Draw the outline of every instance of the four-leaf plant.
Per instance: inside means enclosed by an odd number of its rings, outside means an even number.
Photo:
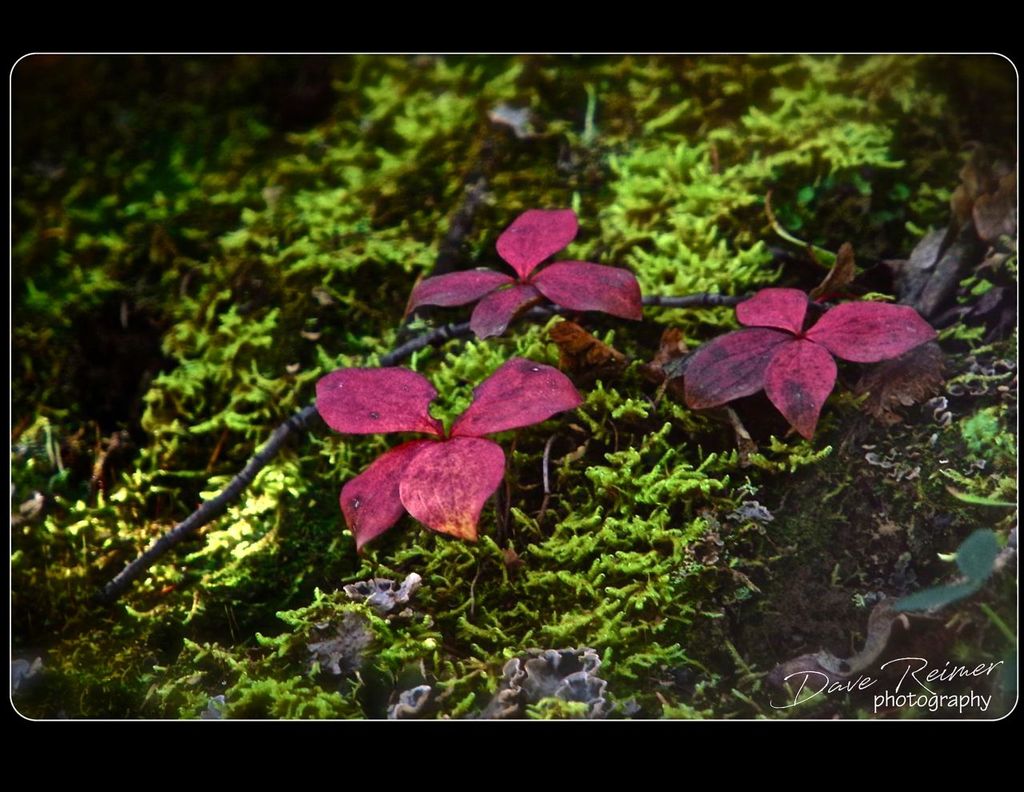
[[[482,436],[530,425],[580,405],[583,400],[567,377],[552,367],[521,358],[511,358],[474,390],[474,400],[445,436],[443,424],[429,414],[429,405],[438,393],[422,375],[404,368],[340,369],[318,380],[316,405],[321,416],[332,429],[347,434],[413,432],[431,435],[432,439],[410,440],[384,453],[340,491],[341,508],[359,550],[369,541],[389,530],[406,511],[430,529],[471,541],[476,540],[479,517],[486,500],[502,482],[506,457],[498,444]]]
[[[470,327],[478,338],[500,335],[516,315],[545,298],[559,306],[576,311],[599,311],[623,318],[637,320],[642,318],[641,293],[635,276],[627,270],[593,263],[574,261],[557,261],[534,273],[539,264],[562,249],[574,239],[578,230],[577,216],[571,209],[559,210],[529,210],[520,215],[498,238],[496,247],[499,254],[516,272],[518,279],[492,270],[480,269],[446,274],[426,279],[416,286],[410,297],[408,312],[422,305],[455,306],[479,301],[471,316]]]
[[[843,303],[831,309],[809,328],[804,327],[809,301],[806,293],[791,288],[766,288],[736,307],[737,320],[748,328],[723,335],[698,349],[688,361],[685,377],[685,400],[692,409],[712,408],[763,389],[770,400],[799,433],[809,440],[813,435],[822,406],[833,389],[837,375],[835,357],[854,362],[870,363],[894,358],[936,337],[934,329],[911,307],[872,302]]]

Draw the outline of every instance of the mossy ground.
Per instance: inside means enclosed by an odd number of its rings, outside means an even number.
[[[487,196],[462,247],[460,266],[494,266],[496,235],[524,208],[573,206],[582,224],[570,257],[630,266],[646,294],[741,293],[772,284],[812,288],[825,271],[771,231],[763,211],[767,192],[784,227],[826,250],[850,240],[862,262],[906,257],[926,228],[944,227],[967,141],[1007,147],[1015,118],[1012,69],[998,58],[568,57],[121,58],[36,57],[21,62],[14,75],[13,504],[43,493],[42,514],[15,525],[12,543],[13,658],[42,657],[44,670],[20,688],[14,702],[29,717],[198,717],[213,706],[225,717],[380,718],[399,691],[427,682],[435,687],[434,716],[478,713],[496,688],[504,661],[530,647],[594,646],[620,717],[774,717],[762,674],[793,655],[826,647],[842,657],[857,650],[874,596],[903,594],[951,574],[942,560],[976,527],[1011,528],[1009,510],[964,503],[947,489],[1015,499],[1016,369],[991,364],[1014,359],[1015,338],[985,347],[969,326],[943,338],[952,376],[982,384],[949,401],[950,419],[938,424],[931,408],[912,408],[905,423],[888,428],[872,423],[842,386],[832,398],[813,442],[798,441],[756,396],[743,413],[761,449],[744,462],[729,427],[662,397],[632,364],[621,377],[592,386],[580,411],[499,439],[510,452],[505,486],[481,519],[481,540],[473,546],[429,534],[407,517],[360,559],[338,511],[337,490],[395,440],[333,436],[321,427],[291,441],[226,514],[160,560],[114,608],[93,605],[94,592],[139,551],[226,483],[277,424],[311,400],[316,378],[342,365],[370,365],[395,344],[410,286],[431,269],[468,183],[486,177]],[[559,357],[543,326],[519,324],[502,338],[422,350],[408,364],[432,380],[441,394],[435,414],[449,420],[468,404],[472,388],[513,353],[554,364]],[[651,310],[641,325],[587,316],[587,328],[640,362],[651,359],[664,326],[680,326],[692,346],[735,326],[731,309]],[[1002,658],[1012,647],[996,622],[1012,624],[1015,581],[1003,577],[954,613],[949,657]],[[307,646],[319,625],[337,623],[355,612],[372,636],[357,676],[318,673]],[[411,571],[424,577],[410,616],[387,620],[344,597],[342,584],[372,576],[402,578]],[[501,103],[532,108],[537,136],[521,139],[486,118]],[[864,715],[862,701],[833,698],[808,714]],[[542,454],[552,436],[551,494],[543,511]],[[535,717],[569,717],[573,706],[548,702],[529,711]],[[773,521],[751,518],[741,505],[756,499]],[[865,445],[893,463],[885,468],[865,461]],[[465,317],[455,309],[431,315],[431,322]]]

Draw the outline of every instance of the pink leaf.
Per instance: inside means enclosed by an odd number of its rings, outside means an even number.
[[[539,263],[568,245],[576,237],[578,226],[575,211],[566,210],[529,210],[520,215],[499,237],[496,245],[499,254],[524,280]]]
[[[341,491],[340,502],[347,525],[354,535],[358,552],[368,542],[384,533],[394,525],[404,512],[399,492],[399,483],[402,473],[416,455],[426,446],[432,445],[435,441],[425,440],[413,440],[388,451],[379,457],[362,473],[344,485]]]
[[[896,357],[919,345],[936,337],[935,330],[911,307],[874,302],[854,302],[842,304],[830,310],[806,333],[806,337],[824,346],[835,355],[843,359],[856,362],[876,362]]]
[[[451,430],[451,436],[474,437],[538,423],[559,412],[575,408],[582,403],[582,399],[569,379],[555,368],[521,358],[511,358],[474,390],[474,399],[470,406],[456,421]]]
[[[481,339],[502,334],[514,317],[532,303],[541,300],[541,294],[532,286],[518,284],[510,288],[492,292],[484,297],[475,308],[471,317],[470,326],[475,335]]]
[[[765,288],[749,299],[736,306],[736,314],[738,321],[743,325],[755,327],[774,327],[798,334],[802,331],[808,303],[807,294],[800,290],[787,288]]]
[[[794,428],[808,440],[812,438],[822,407],[833,389],[837,374],[837,366],[828,350],[810,341],[796,340],[780,347],[772,358],[765,373],[765,389],[767,396]]]
[[[472,302],[502,286],[514,282],[513,277],[489,270],[471,270],[442,275],[425,279],[417,285],[410,296],[408,310],[410,312],[421,305],[456,306]]]
[[[443,425],[428,413],[429,403],[438,395],[433,386],[419,374],[403,368],[360,369],[350,368],[335,371],[320,379],[316,386],[316,405],[321,416],[332,429],[347,434],[367,434],[393,432],[422,432],[437,435],[443,434]]]
[[[707,409],[755,393],[763,388],[765,369],[781,344],[796,341],[792,335],[775,330],[756,328],[729,333],[715,339],[698,349],[688,361],[684,381],[686,402],[692,409]]]
[[[476,541],[479,516],[487,499],[499,485],[503,477],[505,458],[501,447],[490,440],[464,437],[433,443],[417,453],[402,473],[399,489],[402,503],[411,515],[432,530],[470,541]]]
[[[642,318],[641,292],[635,276],[626,269],[590,263],[589,262],[555,262],[544,269],[532,279],[538,290],[553,303],[572,310],[586,311],[593,310],[628,319],[638,320]]]

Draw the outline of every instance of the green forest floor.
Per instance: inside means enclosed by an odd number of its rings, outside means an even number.
[[[878,628],[876,603],[958,579],[953,553],[976,528],[992,529],[1001,547],[1016,541],[1016,210],[979,219],[980,207],[1015,205],[1015,73],[999,57],[35,57],[19,62],[13,75],[12,682],[15,707],[28,718],[338,718],[515,716],[545,718],[997,717],[1016,701],[1016,558],[1003,553],[996,573],[973,595]],[[407,516],[360,558],[340,512],[337,492],[396,439],[337,435],[318,423],[290,440],[228,512],[165,555],[113,605],[97,605],[96,593],[146,546],[222,488],[277,426],[313,399],[316,379],[341,366],[372,366],[393,346],[432,325],[468,318],[468,308],[435,309],[403,329],[403,310],[416,279],[446,270],[498,266],[494,239],[524,209],[573,207],[581,227],[567,257],[631,268],[646,295],[746,294],[769,285],[813,289],[844,241],[857,255],[856,295],[914,300],[890,266],[948,228],[945,263],[920,276],[944,292],[925,315],[937,326],[945,371],[916,391],[892,371],[867,395],[855,387],[869,367],[845,363],[812,442],[799,438],[760,393],[734,405],[751,438],[743,441],[720,413],[695,413],[643,374],[666,328],[679,328],[689,349],[737,327],[733,308],[646,309],[642,323],[589,314],[576,320],[631,361],[622,371],[577,376],[584,406],[539,425],[498,436],[508,458],[505,484],[484,511],[476,545],[432,534]],[[931,666],[1003,663],[995,673],[942,683],[938,692],[994,696],[986,710],[873,705],[873,691],[829,691],[800,703],[774,683],[788,664],[822,651],[840,658],[871,656],[871,677],[888,658],[925,657]],[[514,354],[557,366],[554,319],[514,324],[502,337],[423,349],[406,362],[438,387],[434,414],[447,421],[467,407],[473,387]],[[401,582],[415,572],[423,582],[402,607],[382,614],[342,588],[375,577]],[[503,667],[535,650],[580,650],[534,657],[524,690],[502,711]],[[550,440],[550,497],[543,493],[543,454]],[[588,678],[584,686],[557,686],[568,671]],[[470,220],[449,251],[453,222]]]

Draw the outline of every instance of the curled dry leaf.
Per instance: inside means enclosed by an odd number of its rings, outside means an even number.
[[[841,245],[831,269],[823,281],[809,292],[810,300],[825,301],[846,295],[848,288],[853,281],[856,273],[855,257],[852,246],[848,241]]]
[[[961,181],[951,197],[950,205],[955,225],[961,226],[971,221],[975,224],[979,237],[986,241],[992,241],[999,236],[999,229],[990,227],[991,220],[998,227],[1006,217],[1006,212],[1001,210],[993,211],[995,205],[1011,203],[1014,209],[1013,223],[1016,227],[1015,206],[1016,181],[1014,169],[1006,162],[993,158],[989,150],[981,145],[975,147],[959,174]]]
[[[659,348],[650,363],[639,366],[641,373],[650,381],[663,386],[659,389],[658,400],[666,389],[670,396],[681,402],[685,400],[682,378],[690,359],[684,335],[680,328],[670,327],[663,331],[659,344]]]
[[[985,250],[1004,234],[1015,238],[1017,225],[1016,208],[1016,178],[1013,169],[1000,162],[993,162],[985,150],[979,146],[960,172],[961,182],[951,198],[951,219],[949,228],[935,230],[926,235],[913,250],[908,260],[884,262],[893,273],[895,290],[901,302],[912,307],[930,321],[948,320],[960,282],[970,273],[982,265]]]
[[[681,376],[683,371],[682,361],[687,357],[688,349],[682,329],[675,327],[669,327],[663,331],[659,344],[659,348],[651,362],[640,367],[642,372],[653,382],[658,383]]]
[[[549,335],[559,349],[560,354],[559,365],[561,369],[569,372],[573,377],[586,381],[618,376],[628,363],[625,355],[592,335],[575,322],[563,321],[550,328]]]
[[[934,342],[928,342],[894,359],[878,363],[867,370],[855,386],[854,393],[858,395],[869,394],[862,406],[863,410],[884,425],[892,425],[904,420],[898,408],[921,404],[939,393],[943,382],[944,358],[941,348]]]
[[[1016,237],[1018,224],[1017,211],[1017,195],[1016,174],[1011,172],[1002,176],[995,191],[982,195],[975,201],[972,212],[972,217],[979,237],[990,244],[996,242],[1001,236]]]

